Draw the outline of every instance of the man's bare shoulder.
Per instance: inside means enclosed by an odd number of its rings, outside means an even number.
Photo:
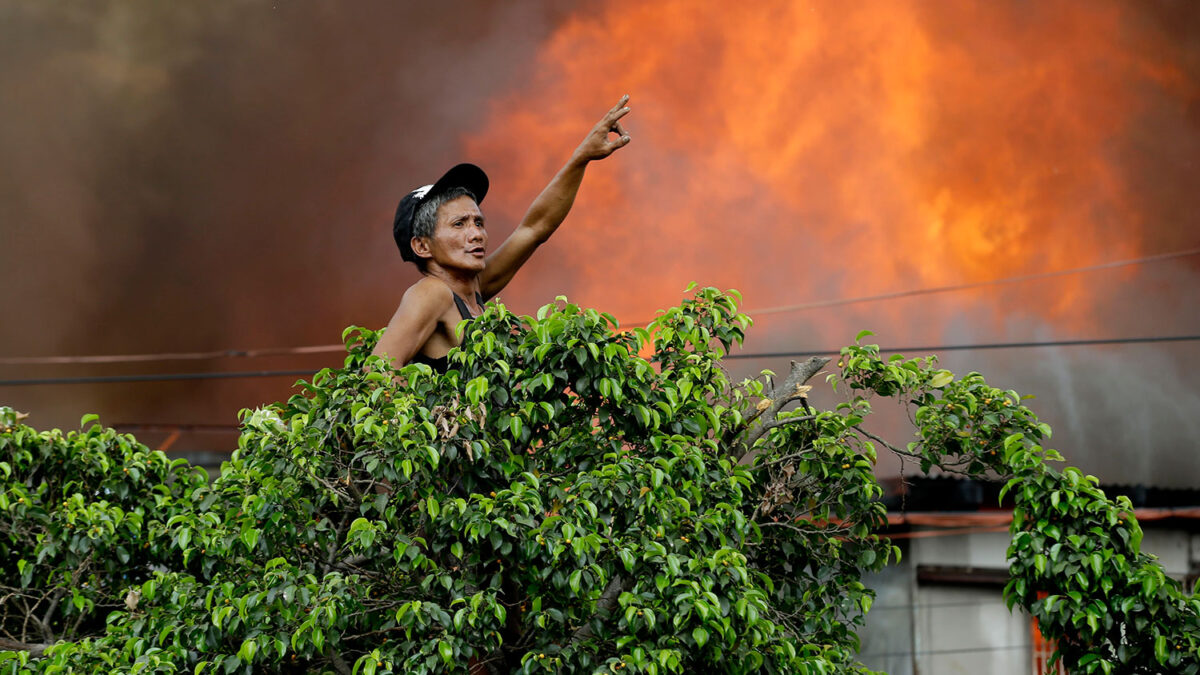
[[[425,346],[428,340],[438,332],[445,333],[445,326],[448,322],[447,315],[453,304],[453,293],[444,282],[426,277],[415,283],[407,289],[397,309],[374,349],[373,354],[386,356],[396,359],[395,363],[400,364],[406,363]]]
[[[423,277],[407,289],[402,298],[400,308],[408,308],[421,313],[429,312],[439,314],[453,304],[453,293],[447,284],[439,279],[432,277]]]

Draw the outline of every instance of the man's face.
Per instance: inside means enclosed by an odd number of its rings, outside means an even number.
[[[464,195],[445,203],[438,209],[437,222],[433,236],[428,241],[429,258],[445,268],[468,270],[478,272],[484,269],[488,239],[483,216],[478,206],[471,197]]]

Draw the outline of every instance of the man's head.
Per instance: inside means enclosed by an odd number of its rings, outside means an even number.
[[[471,164],[459,164],[452,168],[435,183],[415,190],[408,194],[400,201],[393,224],[393,235],[402,257],[406,261],[416,263],[423,271],[426,260],[415,253],[412,247],[413,237],[432,238],[438,222],[438,213],[442,206],[466,196],[471,198],[476,205],[482,202],[488,190],[489,180],[481,168]]]
[[[417,208],[414,214],[411,237],[433,237],[438,221],[438,214],[442,206],[449,202],[464,196],[468,197],[478,205],[479,200],[473,192],[464,187],[453,187],[439,194],[427,196]]]

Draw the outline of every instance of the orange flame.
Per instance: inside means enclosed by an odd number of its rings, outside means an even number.
[[[646,318],[653,309],[676,301],[688,281],[740,288],[750,308],[975,281],[1081,266],[1140,255],[1141,212],[1122,170],[1116,139],[1128,133],[1146,89],[1181,98],[1196,95],[1195,85],[1127,28],[1121,5],[975,3],[954,9],[943,3],[808,3],[778,0],[744,6],[675,0],[652,3],[617,0],[566,21],[542,49],[535,75],[524,88],[494,103],[488,126],[464,140],[469,155],[499,177],[490,208],[513,220],[565,157],[547,149],[572,147],[590,123],[623,92],[632,93],[631,146],[591,169],[574,212],[522,283],[506,293],[539,304],[549,282],[576,301],[609,309],[623,319]],[[1005,301],[1038,306],[1041,316],[1077,325],[1093,322],[1085,297],[1097,282],[1077,275],[1005,296]]]

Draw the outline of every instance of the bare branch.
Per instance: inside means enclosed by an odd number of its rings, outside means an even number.
[[[758,522],[756,523],[760,528],[769,527],[780,527],[789,529],[803,535],[830,534],[847,530],[850,528],[833,525],[822,527],[803,528],[786,522]]]
[[[818,416],[814,414],[798,417],[792,417],[781,419],[776,419],[768,423],[764,423],[762,427],[762,431],[768,431],[771,429],[789,424],[814,420]]]
[[[42,655],[46,649],[53,645],[50,643],[27,643],[0,637],[0,650],[9,651],[28,651],[31,657],[38,657]]]
[[[38,622],[40,626],[44,641],[48,643],[53,643],[57,640],[51,627],[51,622],[54,614],[61,600],[67,592],[65,588],[59,588],[55,592],[50,601],[50,605],[44,615]],[[73,582],[77,580],[77,574]]]
[[[625,580],[619,575],[615,575],[609,582],[597,601],[596,608],[593,618],[602,612],[609,613],[616,607],[618,599],[625,586]],[[576,630],[570,639],[570,643],[575,643],[589,638],[594,633],[590,619]]]
[[[748,433],[744,441],[744,447],[752,448],[755,442],[768,432],[776,421],[778,413],[790,402],[804,399],[808,390],[806,382],[818,373],[831,359],[814,356],[803,362],[792,361],[790,373],[783,383],[773,389],[767,399],[771,402],[762,408],[752,420],[761,417],[762,424]],[[747,451],[738,461],[739,466],[749,464],[762,452],[756,449]]]
[[[860,427],[856,427],[855,431],[883,445],[891,451],[900,455],[916,459],[924,459],[923,455],[902,450],[876,435]]]
[[[335,557],[340,549],[343,536],[348,527],[350,518],[348,514],[343,514],[332,542],[330,544],[322,570],[322,576],[327,575],[331,569],[335,561]]]
[[[319,483],[332,493],[336,495],[339,499],[347,502],[351,501],[351,495],[340,488],[336,485],[331,483],[319,475],[313,472],[310,472],[309,477]]]
[[[331,662],[335,670],[341,675],[352,675],[352,668],[341,657],[338,652],[335,651],[331,653]]]
[[[812,445],[804,447],[801,451],[784,456],[771,461],[756,465],[752,468],[755,470],[771,467],[802,457],[804,453],[812,449]]]

